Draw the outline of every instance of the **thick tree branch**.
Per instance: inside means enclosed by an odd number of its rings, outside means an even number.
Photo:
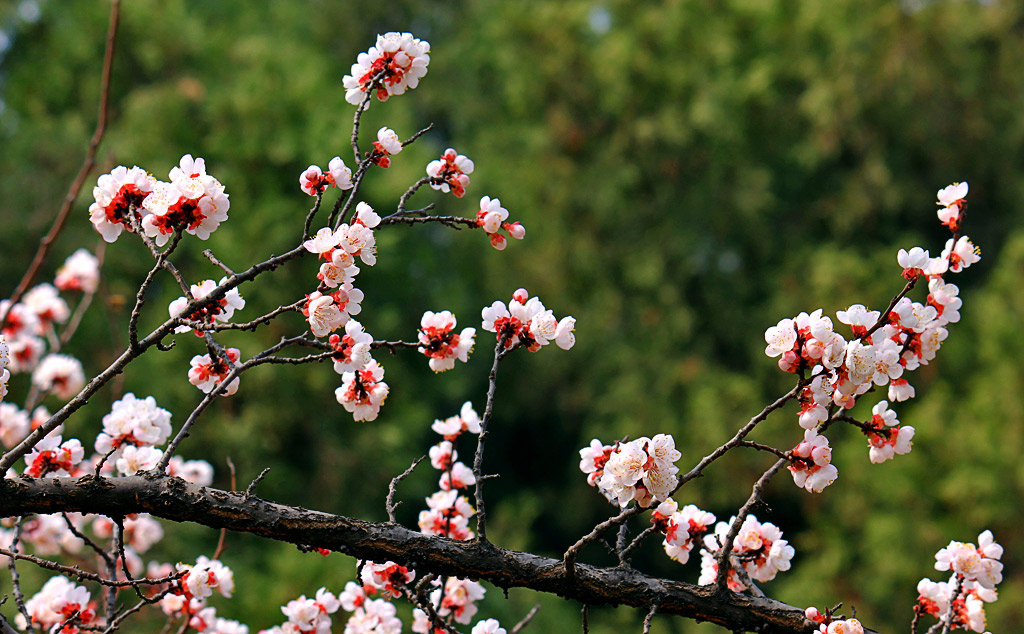
[[[776,601],[727,592],[716,592],[715,588],[650,577],[629,568],[598,568],[577,563],[571,580],[560,560],[500,548],[486,542],[458,541],[424,535],[396,525],[370,522],[264,501],[254,497],[189,484],[178,478],[150,475],[110,479],[98,477],[33,479],[23,478],[0,480],[0,516],[71,511],[117,516],[143,512],[172,521],[190,521],[213,528],[253,533],[274,540],[325,548],[364,559],[379,561],[393,560],[415,568],[421,574],[432,573],[485,580],[500,587],[525,587],[593,605],[625,605],[646,609],[658,604],[658,613],[714,622],[733,631],[756,631],[762,633],[810,634],[815,625],[804,618],[803,610]]]

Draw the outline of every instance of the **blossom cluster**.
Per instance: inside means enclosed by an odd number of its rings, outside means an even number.
[[[170,618],[184,618],[192,629],[209,634],[246,634],[248,630],[246,626],[217,616],[215,607],[207,605],[207,601],[216,591],[222,596],[230,598],[234,590],[234,573],[219,560],[212,560],[200,555],[194,565],[179,563],[173,568],[168,564],[151,567],[155,574],[168,573],[174,570],[183,575],[171,583],[159,601],[162,611]]]
[[[463,197],[470,182],[469,174],[473,172],[475,167],[473,161],[458,153],[452,148],[447,148],[438,160],[431,161],[426,168],[426,172],[430,180],[430,186],[434,189],[446,193],[450,192],[457,198]]]
[[[241,296],[237,288],[233,288],[224,293],[222,297],[211,302],[190,314],[183,314],[191,301],[203,299],[227,282],[227,278],[221,278],[219,283],[209,279],[205,280],[198,284],[190,285],[190,297],[182,296],[172,301],[168,307],[169,316],[173,318],[183,318],[195,323],[200,326],[210,326],[216,323],[228,323],[236,310],[242,310],[245,306],[245,301]],[[176,333],[185,333],[192,329],[189,325],[180,325],[175,328]],[[203,331],[196,328],[195,333],[198,337],[203,337]]]
[[[343,84],[346,91],[346,100],[356,106],[363,102],[365,94],[374,89],[378,99],[382,102],[395,95],[401,95],[408,89],[417,88],[420,79],[426,74],[429,61],[430,46],[428,42],[416,38],[410,33],[389,32],[383,35],[378,35],[375,45],[365,52],[358,55],[356,63],[351,66],[350,74],[343,77]]]
[[[667,434],[657,434],[652,439],[644,437],[628,442],[617,442],[612,445],[603,445],[599,439],[592,440],[591,445],[580,450],[580,469],[588,475],[588,484],[596,487],[612,503],[624,508],[631,500],[636,500],[639,506],[646,508],[657,502],[665,502],[679,484],[677,474],[679,470],[674,464],[682,455],[676,450],[674,437]]]
[[[162,247],[176,231],[183,231],[204,240],[226,220],[230,203],[224,187],[217,179],[206,172],[205,160],[186,153],[169,173],[169,182],[160,181],[139,167],[126,168],[120,165],[107,174],[100,176],[93,190],[94,200],[89,210],[91,222],[106,242],[114,242],[124,229],[132,233],[137,227]]]
[[[821,634],[864,634],[864,629],[860,621],[854,618],[850,619],[834,619],[828,611],[824,614],[820,613],[818,609],[814,607],[810,607],[805,610],[805,617],[809,620],[819,624],[819,628],[815,631]]]
[[[664,536],[663,547],[670,558],[682,564],[686,563],[694,546],[700,544],[703,537],[711,528],[716,519],[714,514],[704,511],[691,504],[680,510],[677,503],[669,497],[653,511],[651,521],[656,530]]]
[[[427,509],[420,512],[418,522],[421,533],[447,537],[458,540],[470,540],[475,535],[468,525],[469,519],[475,515],[475,510],[461,491],[477,483],[473,470],[459,461],[455,445],[461,433],[480,434],[481,420],[469,401],[463,404],[460,414],[433,423],[432,429],[443,437],[442,441],[429,449],[430,464],[441,473],[438,491],[426,499]]]
[[[902,293],[884,314],[858,303],[836,313],[837,321],[850,327],[852,338],[848,340],[834,329],[833,320],[818,310],[782,320],[765,331],[766,355],[777,359],[781,370],[796,373],[810,372],[812,378],[801,392],[799,422],[808,435],[791,453],[790,469],[798,486],[817,492],[835,480],[837,473],[831,463],[827,439],[816,432],[830,417],[831,408],[851,409],[859,397],[875,387],[888,387],[888,400],[875,405],[871,420],[858,424],[868,438],[871,462],[881,462],[911,450],[914,428],[900,425],[894,412],[888,409],[888,401],[906,401],[916,393],[903,374],[931,362],[948,334],[947,325],[959,321],[959,288],[945,280],[946,274],[959,272],[979,260],[978,251],[967,236],[954,235],[937,258],[921,247],[898,251],[897,261],[908,283],[907,292],[919,279],[927,279],[928,293],[925,304],[913,301]],[[940,220],[958,232],[960,215],[966,204],[967,183],[957,183],[939,191]]]
[[[76,634],[81,631],[79,626],[89,626],[96,617],[96,605],[87,589],[83,586],[78,586],[64,577],[56,576],[48,580],[39,591],[25,602],[25,609],[30,620],[26,620],[25,616],[18,612],[15,618],[15,624],[23,630],[38,628],[47,631],[62,625],[59,631],[63,634]]]
[[[731,563],[727,577],[727,586],[736,593],[745,590],[748,586],[744,579],[735,571],[738,565],[751,580],[764,582],[772,580],[779,571],[789,570],[794,550],[782,536],[782,531],[772,523],[760,523],[754,515],[748,515],[741,526],[732,547],[730,555]],[[720,522],[716,525],[714,534],[704,536],[705,550],[702,551],[701,572],[698,584],[703,585],[714,583],[718,573],[718,563],[717,556],[726,540],[727,535],[736,518],[732,517],[728,523]]]
[[[471,327],[464,328],[459,334],[455,332],[457,321],[453,314],[448,310],[438,312],[426,311],[422,317],[418,337],[420,345],[417,350],[429,358],[428,365],[435,372],[442,372],[452,369],[456,360],[467,362],[474,345],[476,329]]]
[[[575,318],[568,316],[559,320],[554,317],[552,311],[546,308],[538,297],[530,298],[526,289],[521,288],[514,292],[512,299],[507,306],[504,302],[496,301],[482,310],[482,328],[487,331],[496,333],[497,340],[504,341],[505,349],[521,345],[533,352],[552,342],[564,350],[570,350],[575,343]]]
[[[503,250],[507,245],[507,240],[499,231],[503,230],[509,237],[520,240],[525,238],[526,228],[518,222],[508,223],[507,219],[509,215],[508,210],[502,207],[499,199],[483,196],[481,200],[476,216],[477,225],[488,235],[491,245],[498,250]]]
[[[950,630],[962,629],[980,633],[985,632],[986,626],[985,604],[993,602],[997,599],[996,585],[1001,582],[1003,565],[1000,560],[1004,549],[995,541],[991,531],[986,530],[978,536],[978,545],[953,541],[935,554],[935,570],[953,573],[948,581],[935,582],[926,578],[920,581],[917,588],[919,594],[916,612],[938,618],[940,624],[948,623]]]
[[[353,189],[352,172],[340,157],[336,156],[329,161],[327,173],[316,165],[310,165],[299,177],[301,191],[311,196],[315,196],[322,193],[330,185],[342,190]]]

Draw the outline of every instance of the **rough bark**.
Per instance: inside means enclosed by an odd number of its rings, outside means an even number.
[[[578,601],[588,605],[625,605],[646,609],[656,606],[659,615],[674,615],[716,623],[736,632],[806,634],[816,629],[803,615],[802,609],[772,600],[727,592],[716,593],[713,586],[702,586],[651,577],[629,567],[599,568],[578,563],[574,577],[568,578],[561,560],[501,548],[487,542],[457,541],[424,535],[395,524],[375,523],[266,501],[256,497],[193,485],[178,478],[150,475],[115,478],[98,477],[29,479],[20,477],[0,480],[0,513],[2,517],[70,511],[118,517],[143,512],[174,522],[193,522],[213,528],[252,533],[271,539],[330,550],[373,561],[393,560],[416,570],[420,575],[431,573],[484,580],[501,587],[524,587]]]

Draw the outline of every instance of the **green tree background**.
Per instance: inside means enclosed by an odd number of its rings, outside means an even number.
[[[1024,180],[1016,168],[1024,157],[1024,5],[1012,2],[752,0],[379,3],[140,0],[125,3],[113,87],[112,124],[101,150],[101,170],[137,163],[161,178],[184,152],[203,156],[231,195],[230,220],[207,242],[190,241],[181,252],[181,266],[193,281],[219,275],[198,253],[208,246],[235,269],[295,244],[309,201],[296,186],[302,168],[347,153],[353,107],[345,103],[340,79],[378,31],[409,30],[434,46],[429,73],[417,90],[369,110],[363,132],[388,124],[405,137],[431,121],[436,129],[367,180],[365,200],[384,211],[443,149],[452,145],[478,165],[465,200],[420,191],[411,204],[436,202],[442,212],[469,215],[479,195],[497,196],[528,229],[527,239],[496,253],[479,232],[403,226],[379,232],[379,264],[358,277],[367,297],[360,320],[378,337],[411,339],[423,310],[451,309],[464,325],[477,325],[480,308],[524,285],[556,312],[578,317],[577,346],[569,353],[517,354],[502,367],[488,470],[502,475],[490,490],[494,542],[553,556],[613,511],[577,471],[577,450],[591,440],[672,432],[690,466],[789,385],[763,351],[763,330],[784,317],[821,307],[829,314],[858,302],[879,308],[902,286],[894,252],[917,244],[937,251],[947,235],[934,216],[933,191],[956,180],[972,184],[966,230],[984,250],[982,262],[956,279],[966,306],[938,360],[910,377],[919,398],[895,408],[917,431],[913,453],[882,465],[869,464],[865,439],[845,428],[832,434],[840,480],[820,495],[808,495],[779,476],[757,516],[777,523],[797,550],[793,569],[765,587],[770,595],[798,606],[844,604],[875,629],[906,630],[920,577],[933,576],[932,554],[951,539],[970,541],[986,527],[1007,547],[1003,600],[989,607],[989,629],[1009,633],[1024,617],[1023,461],[1024,241],[1019,204]],[[225,457],[233,459],[242,485],[270,465],[258,492],[269,499],[380,520],[387,481],[435,442],[429,423],[457,412],[464,399],[482,407],[490,345],[483,336],[469,364],[435,377],[418,354],[382,355],[392,393],[377,422],[357,423],[333,400],[338,378],[328,367],[260,368],[244,376],[240,393],[209,411],[182,452],[215,464],[218,486],[230,486]],[[65,192],[93,129],[108,3],[80,0],[29,2],[0,5],[0,175],[0,295],[9,295]],[[338,592],[352,576],[354,563],[232,534],[224,560],[236,570],[237,598],[217,604],[219,613],[261,628],[281,621],[278,605],[324,585]],[[70,348],[90,372],[100,371],[126,342],[127,304],[152,261],[141,244],[123,239],[106,249],[104,294]],[[152,395],[181,422],[200,396],[184,377],[199,340],[181,335],[177,347],[133,364],[117,389]],[[730,455],[680,496],[727,519],[767,464],[765,455]],[[313,263],[301,262],[243,289],[249,316],[312,291]],[[149,559],[190,561],[217,541],[213,530],[174,526]],[[98,243],[87,218],[87,190],[45,270],[48,276],[77,247]],[[538,599],[528,592],[490,590],[481,612],[510,626]],[[401,522],[410,525],[437,482],[423,467],[402,486]],[[698,565],[674,565],[652,540],[638,554],[638,565],[657,574],[694,581]],[[294,314],[253,337],[223,335],[247,356],[304,326]],[[535,627],[539,632],[578,628],[578,607],[547,596]],[[88,444],[117,393],[106,389],[69,427]],[[758,439],[790,447],[800,434],[790,407],[759,430]],[[143,327],[160,323],[177,287],[165,278],[153,287]],[[642,615],[630,610],[592,612],[593,632],[637,627]],[[702,632],[716,629],[668,618],[655,620],[655,632]]]

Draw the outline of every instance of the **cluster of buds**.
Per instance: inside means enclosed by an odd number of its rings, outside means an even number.
[[[628,442],[618,442],[610,446],[603,445],[598,439],[592,440],[591,445],[580,450],[580,469],[588,475],[588,483],[596,487],[612,503],[624,508],[634,498],[639,506],[646,508],[657,502],[666,501],[678,485],[678,468],[674,463],[682,456],[675,448],[674,438],[667,434],[658,434],[652,439],[644,437]]]
[[[450,192],[457,198],[463,197],[470,182],[469,176],[474,170],[474,162],[463,155],[459,154],[452,148],[448,148],[441,156],[439,160],[431,161],[426,168],[426,173],[430,179],[430,186],[434,189],[446,193]]]
[[[108,174],[100,176],[93,192],[95,201],[90,207],[90,221],[106,242],[114,242],[123,230],[134,231],[137,225],[160,246],[164,245],[175,231],[183,231],[204,240],[226,219],[230,204],[223,185],[214,177],[206,173],[205,160],[187,154],[182,157],[178,166],[170,169],[168,182],[159,181],[139,167],[126,168],[120,165]]]
[[[546,309],[538,297],[530,298],[526,289],[520,288],[514,294],[507,307],[504,302],[497,301],[482,310],[482,328],[487,331],[496,333],[497,340],[503,340],[506,348],[522,345],[533,352],[552,342],[564,350],[570,350],[575,343],[575,318],[568,316],[558,320],[553,316],[552,310]]]
[[[426,74],[429,61],[430,46],[428,42],[416,38],[410,33],[389,32],[383,35],[378,35],[375,45],[365,52],[358,55],[356,63],[352,65],[350,73],[343,78],[343,84],[346,91],[346,100],[353,105],[359,105],[363,101],[365,93],[375,88],[377,98],[382,102],[395,95],[401,95],[408,89],[417,88],[420,79]]]
[[[352,181],[352,172],[340,157],[337,156],[330,160],[326,174],[318,165],[310,165],[299,177],[301,191],[311,196],[315,196],[322,193],[329,186],[333,186],[343,190],[351,189],[354,185]]]
[[[686,563],[695,544],[700,544],[703,537],[710,529],[716,518],[713,514],[702,510],[694,505],[687,505],[681,511],[673,498],[668,498],[653,511],[651,522],[658,532],[664,535],[663,546],[667,555],[672,559],[682,564]]]
[[[421,533],[448,537],[457,540],[470,540],[475,535],[468,525],[469,519],[475,514],[475,510],[461,491],[476,483],[475,475],[469,467],[457,461],[458,455],[455,449],[457,438],[464,432],[480,434],[481,420],[468,400],[461,408],[460,414],[444,420],[435,420],[431,429],[443,436],[443,440],[429,450],[431,465],[440,472],[439,490],[426,500],[428,508],[420,512],[418,522]]]
[[[498,232],[503,229],[509,237],[520,240],[525,238],[526,228],[518,222],[510,223],[506,221],[509,215],[508,210],[502,207],[499,199],[485,196],[480,199],[480,207],[476,215],[477,224],[487,233],[491,244],[496,250],[503,250],[507,245],[507,239]]]
[[[986,620],[984,605],[997,599],[996,585],[1001,582],[1003,565],[1000,560],[1004,549],[995,542],[991,531],[986,530],[979,535],[977,544],[951,541],[948,546],[936,552],[935,569],[941,572],[952,572],[950,579],[944,582],[935,582],[925,578],[918,583],[919,598],[914,610],[920,614],[927,614],[938,619],[940,624],[948,624],[948,630],[964,629],[980,633],[985,632]]]
[[[764,582],[772,580],[779,571],[787,571],[790,567],[794,550],[782,536],[782,532],[775,524],[759,522],[754,515],[747,515],[732,546],[731,563],[727,577],[727,586],[736,593],[747,589],[747,582],[735,571],[738,565],[751,580]],[[698,584],[703,585],[714,583],[718,573],[718,563],[717,556],[726,540],[731,525],[737,520],[734,516],[728,523],[720,522],[716,525],[714,534],[705,536],[704,541],[705,550],[702,551],[701,573]]]
[[[466,363],[474,345],[476,330],[471,327],[464,328],[459,334],[454,331],[458,321],[450,311],[431,312],[427,310],[422,317],[418,337],[420,345],[417,350],[429,358],[428,365],[435,372],[442,372],[452,369],[456,359]]]

